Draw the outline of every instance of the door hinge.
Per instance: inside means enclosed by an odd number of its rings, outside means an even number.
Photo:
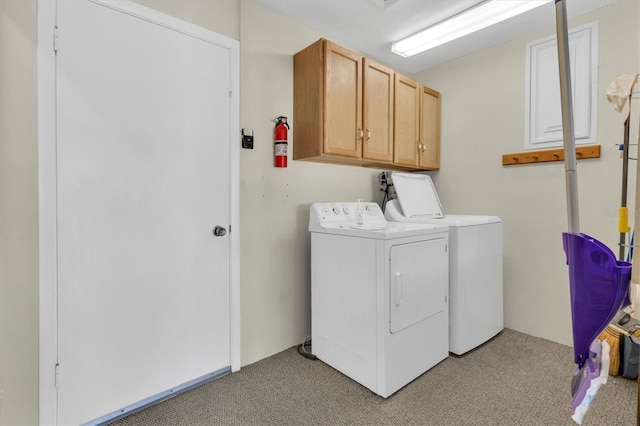
[[[229,231],[230,234],[232,232],[232,228],[230,224],[228,227]]]
[[[58,27],[56,26],[54,27],[53,40],[53,48],[54,52],[58,53],[59,39],[59,34]]]
[[[55,387],[58,388],[59,386],[60,379],[59,374],[60,366],[61,365],[57,364],[55,366]]]
[[[449,245],[445,244],[445,252],[448,252],[448,246]]]

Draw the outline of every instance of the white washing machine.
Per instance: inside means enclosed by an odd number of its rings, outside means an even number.
[[[359,203],[315,203],[310,208],[311,256],[312,351],[321,360],[381,396],[386,398],[443,360],[448,356],[448,226],[442,225],[388,223],[377,203],[361,203],[362,218],[358,221]]]
[[[392,173],[392,179],[398,199],[387,202],[385,213],[387,220],[406,223],[448,224],[450,233],[449,270],[450,351],[457,355],[461,355],[473,349],[498,334],[503,328],[503,261],[502,222],[500,218],[495,216],[465,215],[445,215],[431,178],[427,175],[403,173]]]

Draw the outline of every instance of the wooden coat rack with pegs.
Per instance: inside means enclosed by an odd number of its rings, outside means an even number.
[[[537,163],[545,162],[564,161],[564,153],[563,149],[552,149],[550,150],[543,150],[522,152],[518,153],[506,154],[502,155],[502,162],[503,166]],[[600,145],[591,145],[587,146],[576,147],[576,159],[600,158]]]

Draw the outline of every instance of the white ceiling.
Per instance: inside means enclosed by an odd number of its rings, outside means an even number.
[[[326,38],[355,50],[369,57],[400,71],[415,73],[436,65],[474,52],[495,45],[501,44],[534,31],[555,25],[555,9],[553,1],[529,12],[470,35],[409,58],[404,58],[391,52],[391,43],[396,41],[482,2],[484,0],[257,0],[262,4],[292,19],[318,31]],[[569,18],[580,15],[616,2],[618,0],[566,0],[567,13]]]

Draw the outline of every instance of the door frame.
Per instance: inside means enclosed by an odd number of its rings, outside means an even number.
[[[38,49],[38,175],[39,235],[39,424],[57,424],[57,392],[56,385],[57,343],[57,213],[56,114],[56,57],[53,48],[56,19],[56,0],[39,0],[38,5],[37,43]],[[230,38],[129,1],[117,0],[86,0],[111,8],[216,44],[230,51],[230,138],[229,142],[230,152],[230,231],[229,235],[230,253],[230,350],[231,371],[240,370],[240,260],[239,191],[239,147],[235,138],[239,131],[239,41]]]

